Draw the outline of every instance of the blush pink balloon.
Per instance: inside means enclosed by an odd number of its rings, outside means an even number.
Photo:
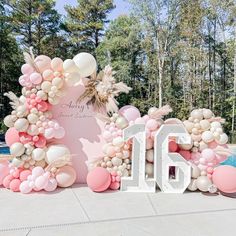
[[[14,127],[10,127],[12,128],[9,128],[5,134],[5,140],[7,145],[10,146],[15,143],[20,141],[19,133]]]
[[[42,55],[38,56],[37,56],[34,61],[36,65],[40,72],[40,73],[44,73],[42,72],[44,71],[51,68],[51,60],[48,56]]]
[[[151,120],[148,120],[146,124],[146,128],[152,131],[156,130],[158,126],[158,122],[154,119],[149,119]]]
[[[38,177],[44,174],[45,173],[43,168],[39,166],[35,167],[32,169],[32,177]]]
[[[204,149],[201,154],[202,155],[202,159],[203,158],[210,162],[214,160],[216,156],[214,151],[212,149],[206,148],[208,149]]]
[[[38,141],[37,141],[34,143],[36,147],[41,148],[45,147],[46,145],[46,140],[44,136],[40,135],[38,135]]]
[[[15,178],[13,176],[9,174],[9,175],[6,176],[3,180],[3,185],[5,188],[9,188],[10,186],[11,181]]]
[[[48,184],[48,180],[50,180],[45,176],[40,176],[36,178],[35,182],[35,186],[37,190],[41,190],[45,188]]]
[[[57,182],[55,178],[50,178],[47,185],[44,189],[44,190],[49,192],[54,191],[57,187]]]
[[[88,173],[87,178],[87,182],[88,186],[92,191],[97,192],[102,192],[108,189],[111,183],[111,176],[109,172],[104,168],[100,167],[96,167]]]
[[[20,192],[24,194],[27,194],[31,192],[32,191],[32,187],[29,186],[29,182],[28,181],[24,181],[20,184],[19,188]]]
[[[188,161],[191,159],[191,155],[190,151],[186,150],[180,150],[179,153],[182,157],[183,156],[184,159]]]
[[[27,180],[28,176],[31,175],[31,171],[29,170],[23,170],[20,174],[20,179],[22,182],[26,180]]]
[[[149,139],[146,139],[146,148],[147,150],[153,148],[154,143],[152,139],[151,138],[147,138]]]
[[[169,152],[177,152],[178,151],[178,147],[177,143],[173,140],[169,140]]]
[[[226,193],[232,193],[236,192],[236,168],[232,166],[222,165],[217,167],[216,167],[212,175],[212,180],[219,190]]]
[[[213,141],[209,143],[208,142],[208,147],[211,149],[215,149],[218,145],[219,144],[214,141]]]
[[[140,111],[135,107],[130,105],[127,105],[123,107],[119,110],[119,114],[125,118],[127,119],[125,120],[129,121],[127,122],[134,121],[138,118],[141,117]]]
[[[112,182],[109,187],[110,189],[114,190],[118,190],[120,187],[120,183],[118,182]]]
[[[12,190],[14,192],[19,192],[20,191],[19,187],[21,183],[22,182],[18,179],[13,179],[10,183],[9,187],[11,191]]]
[[[63,127],[59,127],[59,128],[55,130],[55,137],[56,139],[60,139],[64,137],[65,135],[65,129]]]
[[[36,85],[41,83],[42,81],[42,77],[40,73],[35,72],[31,74],[30,76],[30,80],[33,84],[37,84]]]
[[[24,132],[21,132],[19,133],[20,141],[22,144],[26,144],[32,141],[32,136]]]
[[[31,65],[27,64],[23,64],[21,68],[21,69],[22,74],[30,74],[35,71],[34,70],[34,69]]]
[[[37,105],[37,109],[40,111],[44,112],[48,110],[49,108],[49,106],[47,102],[43,101],[39,102]]]

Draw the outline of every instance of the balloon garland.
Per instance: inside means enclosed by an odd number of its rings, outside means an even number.
[[[6,116],[4,120],[5,125],[9,128],[5,136],[7,145],[10,147],[10,152],[14,159],[10,162],[6,160],[1,160],[0,165],[0,185],[17,192],[28,193],[32,191],[38,191],[42,190],[49,191],[54,191],[57,187],[70,187],[75,181],[76,177],[76,173],[74,169],[71,165],[71,155],[69,150],[65,145],[56,144],[57,140],[63,138],[65,131],[63,127],[54,119],[50,110],[51,106],[58,104],[61,97],[65,95],[64,86],[73,86],[79,82],[81,78],[89,76],[96,72],[97,65],[94,57],[87,53],[81,53],[77,55],[73,59],[68,59],[63,62],[60,58],[55,58],[51,59],[43,54],[35,58],[30,48],[30,53],[24,53],[26,63],[21,68],[22,74],[19,79],[19,82],[22,87],[22,94],[19,98],[12,92],[4,94],[10,98],[13,110],[10,115]]]

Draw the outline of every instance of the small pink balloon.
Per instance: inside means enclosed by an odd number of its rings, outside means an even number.
[[[139,117],[135,120],[135,124],[145,124],[145,120],[143,118]]]
[[[23,64],[21,68],[21,69],[22,74],[30,74],[35,71],[34,70],[34,69],[31,65],[27,64]]]
[[[147,115],[145,115],[142,117],[145,122],[145,123],[151,118]]]
[[[32,176],[34,177],[38,177],[44,174],[45,172],[43,168],[39,166],[35,167],[32,169]]]
[[[147,138],[149,139],[146,139],[146,149],[148,150],[153,148],[154,143],[152,139],[151,138]]]
[[[37,109],[40,111],[44,112],[48,110],[49,108],[48,103],[44,101],[42,101],[37,104]]]
[[[41,83],[42,81],[42,77],[40,73],[35,72],[30,75],[30,80],[33,84],[37,85]]]
[[[211,141],[213,142],[208,143],[208,147],[211,149],[215,149],[218,145],[215,141]]]
[[[9,128],[5,134],[5,140],[7,145],[10,146],[15,143],[20,141],[19,133],[14,127],[10,127],[12,128]]]
[[[92,191],[97,192],[102,192],[108,189],[111,183],[111,176],[109,172],[104,168],[100,167],[96,167],[88,173],[87,178],[87,182],[88,186]]]
[[[123,116],[125,119],[126,117],[126,120],[130,122],[130,121],[134,121],[138,118],[141,117],[140,111],[135,107],[130,105],[127,105],[123,107],[119,110],[119,114]]]
[[[22,182],[26,180],[27,180],[28,176],[31,175],[31,171],[29,170],[23,170],[20,174],[20,179]]]
[[[179,153],[182,157],[183,156],[184,159],[188,161],[191,159],[191,155],[190,151],[186,150],[180,150]]]
[[[38,56],[37,56],[34,61],[36,65],[40,72],[41,73],[43,73],[43,71],[51,68],[51,60],[48,56],[42,55]]]
[[[15,178],[11,175],[7,175],[3,180],[3,185],[5,188],[9,188],[10,186],[10,182]]]
[[[114,147],[112,146],[108,146],[106,150],[107,155],[111,157],[115,156],[116,152]]]
[[[13,179],[10,183],[9,187],[11,191],[12,190],[14,192],[19,192],[20,191],[19,187],[21,183],[22,182],[18,179]]]
[[[35,146],[39,148],[42,148],[46,146],[46,140],[44,136],[40,135],[38,135],[38,139],[39,138],[37,142],[35,142]]]
[[[158,123],[155,119],[152,119],[148,120],[146,124],[146,128],[147,128],[152,131],[156,130],[158,127]]]
[[[45,176],[40,176],[38,177],[37,177],[35,181],[35,185],[36,189],[41,190],[45,188],[48,184],[48,180],[50,180]]]
[[[24,181],[20,184],[19,188],[20,192],[24,194],[27,194],[31,192],[32,191],[32,187],[29,186],[29,182],[28,181]]]
[[[199,152],[192,152],[191,155],[191,159],[194,160],[199,160],[201,157],[201,153]]]
[[[19,133],[20,141],[22,144],[26,144],[32,141],[32,136],[24,132],[21,132]]]
[[[175,140],[169,140],[169,152],[177,152],[178,150],[178,146]]]
[[[212,180],[219,190],[226,193],[232,193],[236,192],[236,168],[232,166],[222,165],[217,167],[216,167],[212,175]]]
[[[209,160],[209,162],[214,160],[216,156],[215,157],[215,153],[212,149],[206,148],[208,149],[204,149],[201,154],[202,156],[202,158],[206,159],[208,162]]]
[[[120,183],[118,182],[112,182],[109,187],[110,189],[114,190],[118,190],[120,187]]]
[[[57,182],[55,178],[50,178],[47,185],[44,189],[46,191],[50,192],[54,191],[57,187]]]

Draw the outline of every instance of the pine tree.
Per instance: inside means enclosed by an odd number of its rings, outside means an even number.
[[[37,54],[46,53],[47,51],[47,45],[46,43],[49,38],[57,37],[57,33],[59,32],[60,28],[60,16],[54,8],[55,6],[55,0],[12,0],[8,2],[11,8],[12,16],[12,25],[14,26],[14,30],[18,35],[23,46],[29,48],[27,47],[33,46]]]
[[[70,6],[66,6],[65,8],[67,12],[67,18],[65,24],[65,28],[69,34],[71,39],[72,44],[77,52],[79,50],[83,50],[91,52],[94,52],[98,46],[100,42],[100,40],[104,33],[104,28],[105,24],[109,22],[107,18],[108,13],[114,8],[113,0],[78,0],[78,5],[74,7]]]

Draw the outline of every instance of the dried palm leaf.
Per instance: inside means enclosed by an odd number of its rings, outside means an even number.
[[[15,109],[20,105],[20,101],[18,97],[11,91],[7,92],[9,93],[3,93],[5,94],[3,95],[7,97],[12,101],[9,103],[13,109]]]
[[[156,119],[163,118],[161,117],[168,115],[171,111],[172,113],[172,108],[168,105],[166,105],[156,110],[150,117],[154,119]]]

